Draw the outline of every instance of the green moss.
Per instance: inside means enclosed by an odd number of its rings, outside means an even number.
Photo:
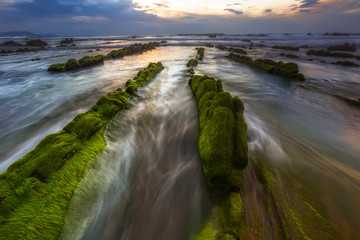
[[[254,61],[250,58],[246,56],[242,56],[231,53],[226,57],[230,59],[238,62],[247,64],[263,70],[269,73],[273,74],[278,75],[287,79],[293,79],[301,81],[302,81],[306,80],[303,74],[299,73],[298,65],[292,62],[286,63],[280,62],[282,61],[277,62],[273,60],[269,59],[257,59]]]
[[[48,71],[57,72],[64,72],[66,71],[65,67],[65,63],[60,63],[58,64],[52,64],[48,69]]]
[[[159,46],[159,42],[152,42],[144,44],[134,44],[124,48],[116,50],[111,51],[107,56],[99,55],[90,57],[86,56],[78,60],[71,59],[66,63],[52,64],[48,69],[48,71],[57,72],[61,72],[70,71],[82,68],[103,64],[105,59],[112,59],[121,58],[125,56],[144,52],[150,50],[155,49],[155,47]]]
[[[197,48],[197,54],[196,59],[199,60],[203,60],[204,54],[204,48]]]
[[[228,92],[224,92],[222,84],[220,80],[216,80],[207,76],[200,76],[196,75],[190,78],[189,83],[197,102],[199,114],[199,136],[198,145],[201,164],[209,185],[216,196],[220,196],[240,187],[241,181],[236,181],[241,179],[241,171],[235,171],[234,169],[243,169],[247,163],[247,151],[246,124],[242,115],[244,108],[243,104],[239,98],[233,98]]]
[[[104,62],[104,56],[100,55],[96,55],[98,56],[94,56],[92,57],[86,56],[82,58],[79,60],[79,64],[80,64],[82,68],[87,67],[93,66],[94,65],[103,64]]]
[[[159,63],[150,63],[146,69],[140,70],[134,80],[128,80],[126,83],[126,92],[131,95],[136,95],[136,92],[138,88],[142,86],[156,76],[159,72],[163,70],[164,68],[161,62],[157,62]]]
[[[216,223],[215,221],[211,216],[207,221],[205,225],[203,226],[201,230],[196,236],[191,239],[193,240],[216,240],[218,235],[218,231],[216,228]]]
[[[75,59],[70,59],[70,61],[69,59],[65,65],[65,70],[68,71],[76,70],[81,68],[81,66],[77,60]]]
[[[333,52],[324,50],[309,50],[307,53],[307,55],[313,55],[317,56],[332,57],[349,58],[354,58],[355,56],[353,54],[337,52]]]
[[[191,69],[187,70],[187,73],[191,75],[194,75],[195,73],[193,68],[189,68]]]
[[[187,62],[187,67],[194,67],[198,65],[198,61],[194,59],[190,59],[188,63]]]
[[[226,198],[222,200],[217,210],[219,228],[224,235],[226,234],[230,234],[234,237],[239,236],[241,224],[242,219],[244,215],[244,210],[243,203],[241,197],[239,193],[231,192]]]
[[[64,129],[45,138],[30,152],[10,166],[5,173],[0,174],[0,236],[5,236],[8,240],[17,239],[58,239],[62,230],[67,209],[76,188],[83,177],[89,165],[103,150],[106,144],[103,136],[106,126],[118,112],[131,106],[127,99],[132,96],[119,90],[102,97],[90,110],[75,117]],[[161,66],[161,63],[148,65],[151,69]],[[151,73],[150,77],[155,76]]]

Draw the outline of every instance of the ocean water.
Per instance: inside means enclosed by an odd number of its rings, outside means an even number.
[[[263,36],[227,35],[210,38],[204,35],[122,36],[74,37],[76,47],[61,48],[57,46],[61,38],[43,39],[50,44],[44,51],[0,55],[0,172],[6,171],[7,167],[32,149],[48,134],[59,131],[79,113],[87,111],[102,95],[121,87],[150,62],[162,61],[166,69],[150,84],[140,91],[142,101],[134,100],[134,108],[118,115],[106,132],[107,148],[103,155],[99,157],[99,171],[89,173],[80,185],[70,209],[62,239],[188,239],[197,229],[211,208],[208,191],[200,168],[196,147],[197,116],[195,103],[187,86],[186,62],[196,54],[195,47],[207,44],[245,47],[250,57],[297,62],[300,70],[308,79],[304,82],[291,82],[224,58],[227,53],[218,49],[205,47],[205,58],[195,70],[197,74],[205,74],[223,81],[225,90],[241,98],[245,105],[245,118],[248,125],[248,143],[250,156],[260,153],[266,157],[269,165],[278,172],[278,180],[290,182],[287,188],[297,187],[297,191],[305,200],[321,210],[335,228],[346,238],[355,237],[360,226],[360,107],[349,103],[343,99],[360,99],[360,67],[347,67],[330,64],[343,59],[306,56],[307,49],[322,49],[347,42],[360,46],[360,36],[324,36],[320,34],[268,34]],[[107,60],[104,65],[78,71],[55,74],[47,72],[48,66],[74,58],[78,59],[87,55],[105,54],[116,48],[150,41],[167,41],[158,48],[145,53],[116,60]],[[77,213],[84,197],[89,196],[90,191],[94,199],[85,215]],[[298,52],[272,49],[273,45],[302,47]],[[289,53],[298,55],[300,59],[290,59],[279,55]],[[25,38],[12,38],[16,42],[25,43]],[[356,63],[360,65],[360,60],[348,59]],[[0,37],[0,42],[11,39]],[[352,54],[360,55],[360,49]]]

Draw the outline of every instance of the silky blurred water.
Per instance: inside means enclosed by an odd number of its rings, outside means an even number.
[[[5,171],[8,166],[33,148],[46,135],[60,130],[80,112],[84,112],[103,95],[120,87],[150,62],[162,61],[166,69],[146,87],[140,90],[140,99],[133,100],[133,108],[118,115],[106,131],[107,147],[104,153],[91,165],[87,175],[81,183],[71,204],[62,238],[67,239],[188,239],[198,228],[211,206],[196,150],[197,120],[196,106],[187,85],[186,62],[196,54],[194,46],[206,43],[248,46],[241,40],[248,39],[257,43],[299,46],[305,44],[315,48],[325,48],[332,44],[359,43],[359,37],[336,38],[317,35],[309,37],[305,35],[270,35],[266,37],[232,36],[210,39],[203,36],[168,36],[114,37],[76,38],[77,48],[53,48],[35,53],[15,54],[0,57],[0,172]],[[323,58],[314,57],[314,61],[308,61],[304,48],[297,53],[302,58],[294,60],[308,79],[304,82],[292,82],[223,58],[228,53],[212,48],[206,48],[204,61],[195,69],[197,74],[205,74],[223,81],[224,89],[241,98],[245,105],[245,118],[248,125],[248,141],[250,156],[256,152],[260,152],[269,159],[268,163],[300,189],[299,194],[320,210],[338,230],[346,232],[347,236],[355,236],[360,222],[360,137],[360,108],[348,104],[338,96],[360,99],[360,67],[343,67],[321,62]],[[155,50],[122,59],[105,61],[105,65],[70,73],[50,74],[46,70],[50,64],[88,55],[105,54],[115,47],[150,40],[167,40],[168,42]],[[280,55],[282,50],[255,47],[247,50],[251,57],[269,57],[276,60],[290,61]],[[59,39],[53,39],[50,46],[54,47]],[[38,56],[41,60],[31,61]]]

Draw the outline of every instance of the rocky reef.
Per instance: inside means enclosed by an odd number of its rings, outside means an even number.
[[[61,39],[60,44],[65,44],[65,45],[69,44],[73,44],[74,42],[75,41],[71,38],[66,38],[62,40]]]
[[[202,61],[204,56],[204,52],[206,50],[203,48],[197,48],[197,54],[196,59]]]
[[[275,46],[271,47],[274,49],[278,49],[290,51],[299,51],[299,48],[295,47],[287,46]]]
[[[165,68],[163,66],[160,61],[157,63],[150,63],[146,69],[140,70],[134,80],[128,80],[126,83],[126,92],[131,95],[136,95],[136,93],[137,89],[145,84],[153,78],[161,71]]]
[[[330,46],[327,50],[330,51],[347,51],[354,52],[358,49],[357,48],[355,44],[351,44],[347,42],[345,44],[341,45]]]
[[[7,240],[18,239],[42,239],[47,240],[59,238],[64,224],[66,211],[78,184],[84,176],[87,168],[92,166],[95,161],[95,157],[102,152],[106,144],[103,134],[107,125],[115,116],[118,112],[132,107],[128,100],[132,95],[119,89],[100,98],[96,104],[87,112],[79,114],[62,130],[46,137],[30,152],[10,166],[5,173],[0,174],[0,236],[6,236]],[[141,85],[155,76],[163,68],[161,63],[150,63],[146,70],[150,74]]]
[[[242,170],[246,167],[248,160],[247,135],[247,127],[243,115],[244,106],[241,100],[237,97],[233,97],[227,92],[223,90],[222,82],[206,76],[195,75],[190,78],[189,84],[196,100],[199,116],[199,133],[198,146],[201,165],[209,186],[213,195],[217,202],[216,211],[208,220],[206,224],[198,234],[195,239],[239,239],[240,235],[241,224],[244,212],[242,200],[239,193],[242,182]]]
[[[299,73],[298,65],[292,62],[285,63],[281,61],[277,62],[273,60],[269,59],[256,59],[254,62],[251,57],[246,56],[242,56],[231,53],[226,57],[237,62],[244,63],[255,67],[263,70],[269,73],[277,75],[291,80],[292,79],[302,81],[306,80],[303,74]]]
[[[2,42],[4,43],[0,44],[0,46],[13,47],[24,46],[22,44],[12,41],[5,41],[7,42]]]
[[[349,53],[335,52],[324,50],[310,50],[305,54],[309,55],[320,56],[327,57],[331,57],[348,58],[355,58],[356,56],[352,54]]]
[[[26,46],[46,46],[49,44],[39,39],[32,39],[34,40],[30,40],[26,42]]]
[[[51,65],[48,69],[48,71],[53,72],[63,72],[76,70],[87,67],[95,66],[101,64],[103,64],[105,59],[112,59],[121,58],[125,56],[132,55],[144,52],[150,50],[155,49],[160,44],[157,42],[152,42],[144,44],[134,44],[124,48],[118,50],[114,50],[110,52],[107,56],[99,55],[90,57],[86,56],[78,60],[73,59],[69,59],[67,63],[60,63]]]
[[[220,45],[216,47],[216,48],[220,50],[227,51],[234,53],[240,54],[247,55],[247,52],[246,51],[242,49],[237,47],[238,48],[234,47],[227,47]]]
[[[194,67],[198,65],[198,60],[194,59],[190,59],[187,64],[186,66],[191,68]]]
[[[292,54],[287,54],[281,53],[280,56],[283,56],[288,58],[299,59],[300,57],[296,55]]]
[[[138,44],[133,44],[128,47],[123,48],[118,50],[114,50],[107,54],[106,58],[110,59],[113,58],[113,59],[117,58],[121,58],[125,56],[141,53],[151,50],[152,50],[159,46],[159,43],[157,42],[149,42],[151,43],[142,44],[136,43]]]

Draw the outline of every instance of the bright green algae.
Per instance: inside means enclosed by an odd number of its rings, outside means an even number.
[[[232,60],[252,66],[257,68],[262,69],[267,72],[273,74],[283,77],[287,79],[293,79],[301,81],[302,81],[306,80],[303,74],[299,73],[298,65],[295,63],[291,62],[285,63],[281,61],[277,62],[273,60],[269,59],[256,59],[254,62],[252,58],[251,58],[247,56],[242,56],[231,53],[226,57]]]
[[[164,68],[161,63],[161,62],[157,63],[150,63],[147,68],[144,69],[139,71],[137,75],[134,79],[135,80],[128,80],[126,83],[126,92],[132,95],[136,95],[136,92],[139,87],[143,85],[150,80],[155,76]]]
[[[227,92],[223,91],[222,81],[205,76],[195,75],[189,79],[189,84],[196,100],[199,114],[199,133],[198,146],[200,159],[203,170],[209,186],[214,196],[219,202],[216,208],[216,214],[210,217],[204,227],[194,239],[238,239],[240,235],[241,223],[244,212],[242,200],[239,193],[242,180],[242,170],[246,167],[248,160],[247,138],[246,134],[247,128],[243,115],[244,106],[241,100],[237,97],[233,97]]]
[[[127,99],[133,96],[125,91],[118,90],[100,98],[96,104],[88,111],[77,116],[62,130],[46,137],[30,152],[10,166],[5,173],[0,175],[0,239],[58,239],[63,227],[67,209],[76,188],[83,177],[88,167],[103,150],[106,144],[103,136],[106,126],[115,116],[118,112],[132,107]],[[139,83],[139,87],[143,85],[161,71],[164,67],[160,63],[150,63],[145,70],[150,72],[150,77]]]
[[[100,55],[94,56],[86,56],[78,60],[74,59],[70,59],[65,63],[52,64],[48,69],[48,71],[55,72],[63,72],[77,70],[79,69],[103,64],[105,59],[113,59],[122,58],[126,56],[132,55],[150,50],[155,49],[155,47],[159,46],[159,42],[151,42],[144,44],[133,44],[128,47],[116,50],[111,51],[107,56]]]

